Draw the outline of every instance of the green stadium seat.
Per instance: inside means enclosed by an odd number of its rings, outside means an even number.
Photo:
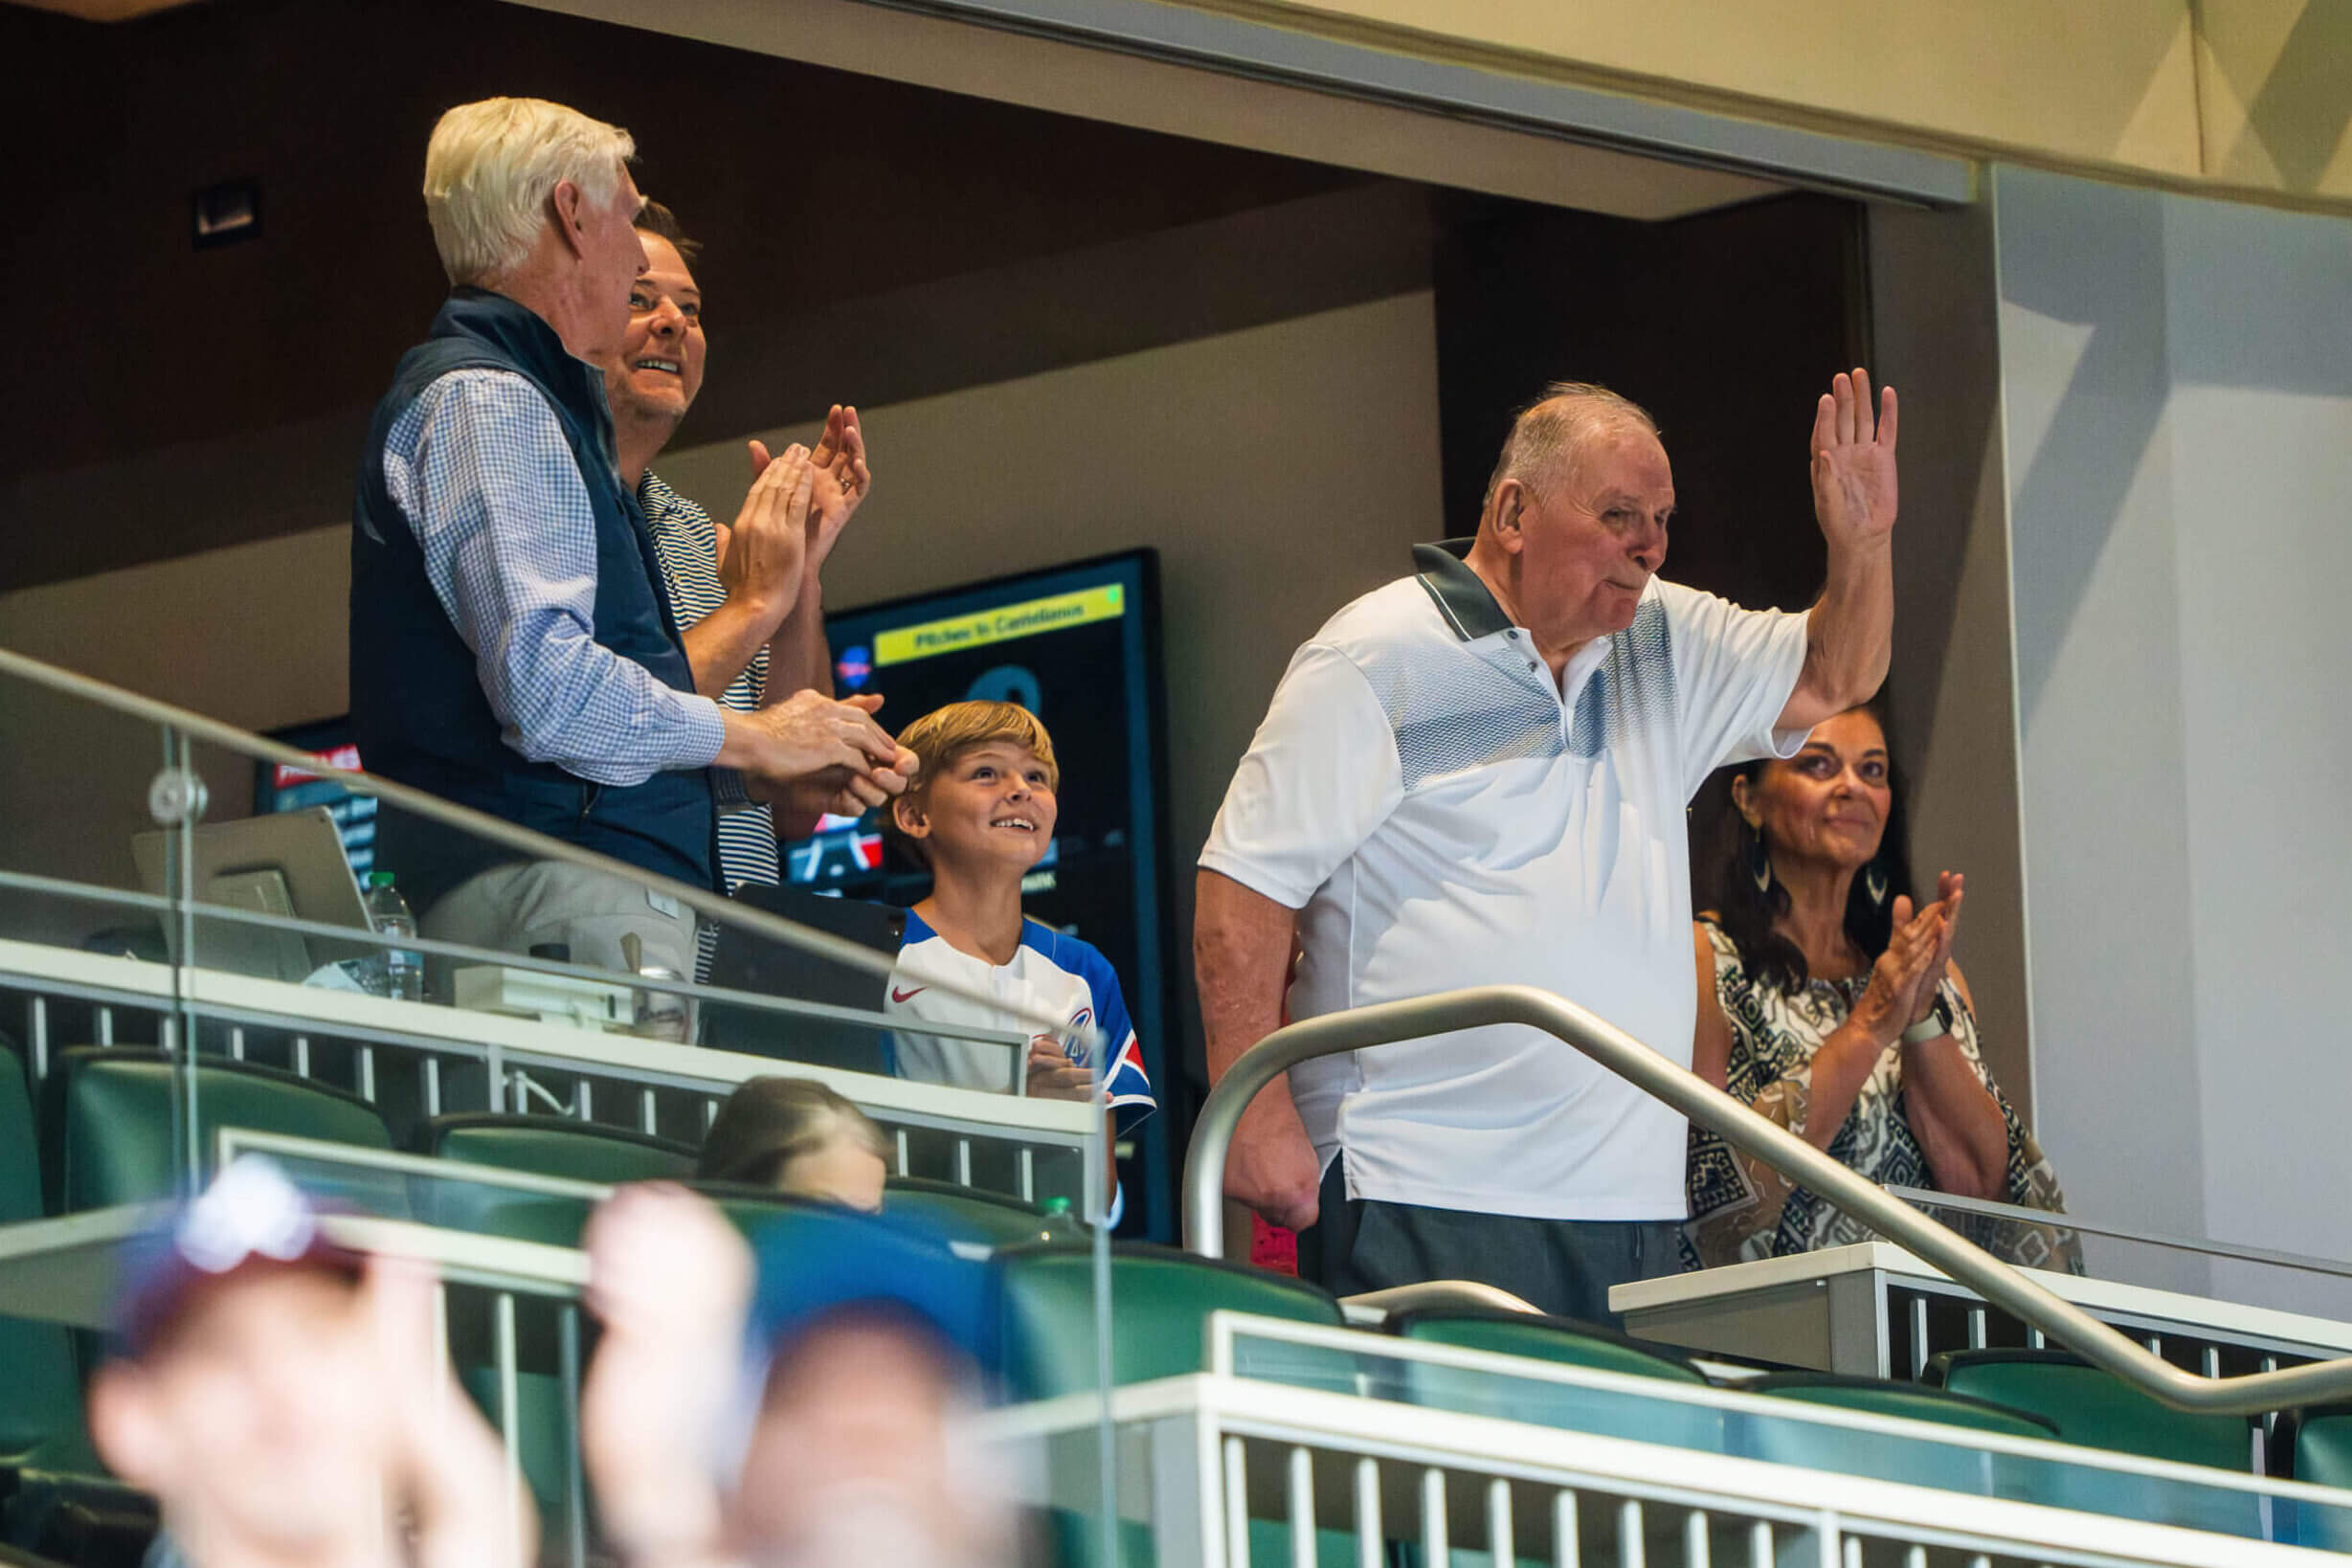
[[[1333,1327],[1345,1325],[1336,1300],[1310,1283],[1142,1243],[1120,1243],[1112,1251],[1112,1377],[1121,1385],[1207,1370],[1206,1323],[1212,1311],[1226,1310]],[[992,1259],[1001,1302],[1003,1373],[1009,1398],[1033,1400],[1097,1387],[1092,1254],[1088,1246],[1063,1243],[1009,1246]],[[1352,1394],[1357,1385],[1353,1355],[1305,1347],[1266,1347],[1261,1365],[1238,1370]],[[1061,1562],[1083,1568],[1101,1560],[1096,1521],[1084,1513],[1056,1510],[1053,1520]],[[1288,1530],[1278,1521],[1251,1520],[1249,1568],[1286,1568],[1289,1561]],[[1354,1535],[1328,1528],[1317,1532],[1318,1568],[1354,1568]],[[1157,1559],[1148,1531],[1123,1524],[1118,1536],[1122,1568],[1148,1568]]]
[[[464,1112],[432,1118],[417,1135],[421,1152],[448,1161],[603,1185],[690,1176],[695,1154],[684,1146],[627,1130],[556,1116]],[[526,1303],[517,1314],[517,1430],[523,1473],[543,1512],[543,1530],[555,1531],[566,1505],[573,1430],[559,1377],[542,1369],[556,1363],[556,1330],[545,1311]],[[536,1194],[462,1179],[454,1170],[448,1176],[414,1177],[415,1207],[420,1218],[446,1228],[565,1247],[576,1246],[594,1204],[586,1198]],[[495,1426],[499,1420],[496,1375],[486,1323],[470,1310],[451,1320],[452,1350],[460,1380]]]
[[[1342,1309],[1325,1290],[1299,1280],[1143,1243],[1119,1243],[1112,1253],[1112,1377],[1119,1385],[1207,1370],[1205,1329],[1210,1313],[1222,1310],[1343,1328]],[[1086,1245],[1041,1243],[1001,1249],[993,1260],[1001,1307],[1003,1375],[1011,1398],[1033,1400],[1097,1387],[1092,1253]],[[1348,1353],[1288,1346],[1262,1350],[1260,1365],[1237,1368],[1244,1376],[1266,1376],[1295,1384],[1353,1393],[1356,1387],[1355,1357]]]
[[[1043,1209],[1019,1199],[948,1182],[901,1176],[887,1181],[884,1201],[885,1211],[919,1220],[948,1238],[998,1247],[1055,1239]]]
[[[1522,1356],[1548,1362],[1705,1385],[1711,1380],[1689,1358],[1659,1343],[1637,1339],[1617,1330],[1560,1317],[1490,1310],[1448,1310],[1409,1311],[1391,1320],[1391,1332],[1409,1339]]]
[[[549,1373],[521,1372],[516,1378],[517,1451],[525,1480],[538,1507],[543,1540],[561,1540],[571,1484],[571,1457],[574,1445],[572,1417],[567,1406],[562,1378]],[[494,1431],[503,1430],[496,1367],[471,1364],[458,1368],[458,1378]]]
[[[693,1176],[696,1154],[686,1145],[622,1128],[551,1115],[484,1113],[445,1114],[428,1122],[420,1138],[425,1153],[437,1157],[584,1181],[611,1184],[651,1179],[686,1180]]]
[[[1920,1379],[1927,1384],[2029,1414],[2050,1422],[2063,1442],[2116,1452],[2250,1473],[2253,1467],[2251,1426],[2247,1418],[2175,1411],[2107,1373],[2066,1352],[2006,1349],[1946,1352],[1930,1359]]]
[[[2352,1490],[2352,1403],[2304,1408],[2282,1420],[2277,1439],[2279,1455],[2285,1470],[2293,1479],[2317,1485]]]
[[[2176,1411],[2067,1352],[2050,1350],[1985,1349],[1943,1353],[1928,1359],[1921,1382],[2041,1418],[2055,1426],[2060,1441],[2089,1448],[2245,1474],[2254,1471],[2251,1425],[2248,1418]],[[2028,1501],[2233,1534],[2259,1533],[2258,1511],[2253,1497],[2187,1490],[2148,1477],[2021,1463],[1997,1475],[2001,1494]]]
[[[99,1466],[87,1441],[70,1333],[61,1324],[0,1317],[0,1467],[96,1472]],[[24,1062],[11,1042],[0,1037],[0,1224],[42,1218],[42,1189],[32,1099]]]
[[[1880,1434],[1822,1423],[1757,1420],[1743,1417],[1735,1421],[1735,1449],[1750,1457],[1860,1476],[1988,1495],[1999,1495],[2013,1468],[2003,1456],[1967,1446],[1965,1436],[1957,1432],[1954,1446],[1891,1444]],[[2049,1420],[1982,1400],[1914,1383],[1810,1373],[1774,1374],[1741,1384],[1741,1391],[1785,1400],[2016,1437],[2054,1441],[2058,1431]]]
[[[2273,1439],[2279,1468],[2296,1481],[2325,1487],[2352,1489],[2352,1404],[2333,1404],[2282,1413]],[[2291,1528],[2281,1527],[2280,1537],[2303,1545],[2340,1552],[2352,1550],[2352,1520],[2332,1511],[2303,1510],[2296,1504],[2298,1512]],[[2342,1503],[2352,1511],[2352,1490]]]
[[[748,1240],[765,1226],[777,1219],[809,1210],[817,1201],[749,1184],[701,1181],[691,1183],[695,1190],[713,1202]]]
[[[1711,1451],[1721,1451],[1724,1429],[1722,1413],[1714,1407],[1412,1361],[1402,1365],[1406,1388],[1386,1395],[1439,1408]],[[1390,1328],[1407,1339],[1702,1387],[1708,1378],[1686,1358],[1665,1347],[1635,1339],[1614,1329],[1557,1317],[1495,1310],[1448,1309],[1402,1313]]]
[[[169,1198],[180,1190],[185,1170],[174,1125],[184,1107],[183,1067],[171,1055],[149,1048],[78,1046],[58,1053],[45,1089],[50,1129],[56,1141],[59,1209],[68,1212]],[[373,1107],[353,1094],[274,1068],[206,1056],[195,1064],[198,1167],[209,1176],[215,1163],[217,1131],[225,1126],[292,1135],[385,1152],[392,1146],[385,1121]],[[409,1212],[404,1182],[388,1173],[353,1170],[325,1181],[307,1169],[293,1173],[317,1198],[365,1212],[402,1218]]]
[[[946,1241],[994,1248],[1057,1239],[1043,1209],[1005,1196],[920,1177],[892,1177],[885,1189],[884,1213],[916,1222]],[[690,1184],[721,1206],[746,1234],[775,1214],[793,1212],[823,1201],[742,1183],[696,1181]]]
[[[654,1179],[683,1180],[692,1175],[695,1154],[686,1146],[626,1130],[556,1116],[463,1113],[437,1117],[425,1124],[417,1140],[422,1153],[446,1160],[605,1185]],[[466,1182],[453,1174],[450,1177],[417,1177],[414,1182],[417,1213],[430,1222],[449,1228],[562,1246],[575,1246],[593,1205],[585,1198],[526,1193],[510,1188]]]

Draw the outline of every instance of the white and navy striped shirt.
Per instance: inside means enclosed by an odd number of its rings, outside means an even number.
[[[649,469],[637,489],[664,574],[675,617],[682,631],[701,621],[723,604],[727,596],[717,573],[717,537],[713,521],[703,506],[680,495]],[[775,885],[780,880],[780,862],[770,808],[755,804],[722,814],[718,826],[719,855],[726,889],[730,896],[746,884]],[[746,712],[755,711],[764,700],[770,654],[764,645],[718,699],[725,706]],[[706,968],[716,928],[705,927],[703,962]]]

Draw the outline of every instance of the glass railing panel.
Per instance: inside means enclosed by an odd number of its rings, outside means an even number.
[[[579,1251],[583,1232],[613,1185],[233,1129],[220,1134],[221,1157],[266,1156],[308,1194],[349,1243],[382,1247],[433,1263],[444,1279],[444,1336],[455,1372],[495,1425],[513,1408],[521,1463],[549,1522],[571,1528],[581,1474],[575,1442],[580,1378],[594,1369],[597,1321],[577,1305],[589,1264]],[[1131,1455],[1114,1448],[1101,1373],[1117,1362],[1109,1332],[1108,1243],[1070,1244],[1075,1226],[1058,1220],[1027,1237],[959,1230],[929,1187],[893,1187],[884,1194],[882,1217],[928,1241],[930,1276],[918,1283],[896,1271],[888,1247],[876,1252],[879,1286],[947,1326],[957,1352],[994,1355],[993,1345],[968,1341],[958,1303],[992,1324],[998,1283],[991,1246],[1062,1241],[1023,1277],[1033,1353],[1010,1357],[1016,1376],[1054,1379],[1040,1395],[1068,1399],[1077,1408],[1069,1428],[1056,1439],[1051,1494],[1035,1498],[1038,1533],[1092,1560],[1109,1501],[1144,1481]],[[713,1183],[701,1191],[744,1236],[762,1273],[761,1299],[803,1289],[814,1299],[858,1295],[837,1282],[859,1277],[855,1250],[864,1221],[828,1204]],[[993,1496],[965,1498],[975,1530],[1004,1505]],[[956,1375],[948,1407],[963,1411],[982,1382]],[[756,1345],[747,1360],[745,1397],[762,1400]]]
[[[2078,1274],[2091,1279],[2204,1297],[2224,1303],[2330,1320],[2352,1332],[2352,1263],[2190,1236],[2160,1234],[2108,1223],[2095,1217],[2061,1216],[1915,1189],[1890,1189],[1919,1211],[2007,1261]]]
[[[537,869],[524,851],[375,797],[370,783],[287,760],[260,742],[242,749],[21,680],[0,681],[25,731],[73,737],[92,784],[79,796],[9,751],[27,813],[65,817],[55,831],[0,836],[0,939],[56,954],[0,974],[0,1022],[41,1080],[52,1056],[77,1046],[164,1046],[186,1036],[205,1064],[270,1067],[374,1105],[392,1144],[409,1147],[434,1118],[462,1112],[555,1114],[698,1148],[725,1099],[749,1077],[815,1077],[867,1109],[888,1172],[1037,1204],[1064,1198],[1078,1211],[1095,1122],[1076,1104],[1029,1102],[1013,1065],[1054,1021],[980,1009],[980,1021],[927,1024],[922,1043],[996,1068],[982,1073],[907,1070],[894,1055],[900,1023],[884,1013],[893,953],[822,925],[797,944],[723,901],[698,912],[631,867],[607,866],[608,904],[672,914],[683,936],[673,953],[609,946],[578,953],[536,939],[527,889],[506,903],[507,922],[441,928],[434,903],[408,912],[430,936],[378,933],[369,901],[435,893],[435,866],[497,862],[526,876]],[[203,1131],[186,1126],[212,1073],[192,1070],[164,1097],[182,1154],[159,1165],[185,1180]],[[731,985],[698,985],[693,973],[706,958]],[[88,953],[105,958],[95,976],[73,969]],[[362,886],[376,872],[394,878],[390,891]],[[877,930],[892,911],[860,907]]]
[[[1429,1345],[1384,1346],[1375,1337],[1244,1321],[1233,1322],[1229,1366],[1236,1375],[1295,1387],[1333,1389],[1337,1370],[1352,1374],[1356,1391],[1372,1399],[1975,1495],[2032,1503],[2245,1537],[2318,1544],[2352,1540],[2352,1495],[2039,1442],[1897,1420],[1679,1382]]]
[[[352,756],[314,757],[13,658],[0,676],[0,1029],[23,1031],[31,1099],[71,1046],[91,1046],[108,1069],[51,1102],[53,1170],[28,1177],[24,1213],[103,1208],[185,1190],[212,1167],[223,1127],[293,1134],[373,1153],[442,1147],[453,1120],[527,1117],[527,1128],[620,1145],[692,1174],[727,1100],[752,1078],[809,1078],[865,1113],[888,1211],[909,1212],[983,1267],[993,1246],[1058,1239],[1080,1262],[1064,1329],[1088,1347],[1063,1392],[1096,1395],[1118,1364],[1107,1291],[1110,1261],[1098,1218],[1109,1205],[1105,1117],[1084,1102],[1033,1100],[1014,1068],[1036,1035],[1065,1035],[1072,1022],[973,997],[978,1026],[928,1024],[925,1032],[1004,1068],[985,1084],[907,1071],[893,1057],[890,941],[820,921],[813,933],[610,861],[596,864],[608,907],[572,922],[569,951],[547,948],[529,876],[513,879],[496,923],[452,921],[438,906],[477,870],[577,869],[577,854],[465,821],[382,782],[335,771]],[[472,1247],[571,1230],[586,1195],[425,1177],[377,1160],[311,1161],[305,1179],[357,1217],[404,1221]],[[665,949],[626,949],[616,933],[652,910],[683,935]],[[370,879],[386,872],[416,927],[392,929]],[[551,1150],[520,1162],[559,1173],[597,1169]],[[531,1341],[530,1307],[505,1332]],[[697,980],[707,952],[719,984]],[[782,1161],[755,1179],[775,1186]]]

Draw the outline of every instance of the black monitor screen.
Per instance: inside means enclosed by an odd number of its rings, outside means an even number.
[[[946,703],[980,699],[1013,702],[1035,713],[1052,735],[1061,773],[1056,838],[1024,884],[1024,907],[1033,918],[1077,934],[1102,951],[1119,974],[1155,1091],[1170,1104],[1163,867],[1160,856],[1158,780],[1162,777],[1155,555],[1140,550],[827,616],[838,695],[874,691],[887,700],[876,719],[894,733]],[[857,818],[826,818],[811,837],[781,845],[789,883],[906,907],[924,897],[930,880],[922,866],[884,841],[879,811]],[[1171,1238],[1175,1230],[1173,1116],[1161,1114],[1137,1129],[1140,1183],[1129,1182],[1130,1227]]]
[[[337,782],[288,765],[258,762],[255,811],[258,815],[326,805],[334,817],[352,872],[364,889],[373,864],[378,801],[373,796],[354,795]],[[337,719],[273,731],[269,738],[307,752],[328,766],[356,771],[363,766],[347,719]]]

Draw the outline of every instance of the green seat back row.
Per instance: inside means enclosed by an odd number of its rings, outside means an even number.
[[[1930,1359],[1921,1377],[1927,1384],[2032,1413],[2052,1424],[2061,1442],[2108,1452],[2247,1474],[2254,1469],[2253,1428],[2247,1418],[2176,1411],[2120,1379],[2064,1352],[2005,1349],[1947,1352]],[[2259,1499],[2251,1494],[2187,1487],[2156,1477],[2060,1463],[2020,1467],[2003,1493],[2044,1504],[2236,1534],[2260,1534],[2264,1529]]]
[[[2249,1473],[2253,1467],[2251,1429],[2248,1418],[2176,1411],[2120,1379],[2064,1352],[1994,1349],[1946,1353],[1931,1359],[1921,1377],[1927,1384],[2030,1413],[2050,1423],[2063,1442],[2115,1452]]]
[[[1714,1406],[1420,1362],[1401,1365],[1404,1389],[1372,1391],[1439,1408],[1573,1430],[1720,1452],[1725,1428],[1721,1411]],[[1560,1318],[1488,1310],[1443,1310],[1406,1313],[1394,1327],[1408,1339],[1669,1382],[1705,1386],[1709,1379],[1683,1356],[1603,1327]]]
[[[71,1336],[60,1324],[0,1317],[0,1467],[88,1470],[97,1467],[84,1433]],[[34,1122],[25,1064],[11,1044],[0,1040],[0,1224],[40,1219],[43,1207]]]
[[[419,1136],[420,1152],[455,1162],[600,1184],[691,1177],[696,1156],[687,1147],[634,1131],[555,1116],[459,1112],[427,1121]],[[412,1183],[419,1218],[447,1228],[566,1247],[576,1245],[593,1206],[587,1198],[546,1195],[467,1180],[454,1172],[448,1176],[416,1176]]]
[[[1337,1301],[1317,1287],[1290,1278],[1143,1243],[1124,1243],[1114,1249],[1110,1285],[1112,1380],[1126,1384],[1206,1370],[1205,1331],[1211,1312],[1225,1310],[1332,1327],[1345,1326]],[[1034,1400],[1098,1387],[1094,1274],[1091,1249],[1084,1245],[1042,1243],[1004,1249],[994,1258],[1000,1307],[1002,1374],[1010,1398]],[[1262,1373],[1290,1382],[1352,1393],[1356,1388],[1353,1356],[1308,1346],[1269,1347]]]
[[[177,1127],[187,1103],[187,1068],[166,1053],[148,1048],[82,1046],[59,1052],[44,1090],[50,1098],[46,1121],[56,1143],[58,1210],[68,1212],[164,1198],[182,1189],[188,1156]],[[219,1129],[233,1127],[388,1151],[392,1141],[381,1113],[355,1095],[273,1068],[206,1056],[194,1068],[197,1165],[207,1176],[213,1171]],[[367,1212],[397,1216],[408,1213],[404,1184],[385,1173],[352,1171],[326,1182],[325,1196]],[[297,1172],[306,1185],[318,1187],[315,1172]]]
[[[609,1185],[654,1179],[693,1181],[696,1152],[682,1144],[614,1127],[557,1116],[467,1113],[440,1116],[425,1125],[420,1151],[444,1159]],[[590,1206],[580,1199],[541,1196],[452,1178],[418,1177],[414,1184],[419,1216],[453,1228],[566,1246],[576,1243]],[[1009,1197],[921,1178],[893,1177],[885,1203],[891,1213],[918,1219],[946,1239],[994,1247],[1052,1239],[1043,1210]],[[747,1185],[706,1184],[703,1189],[747,1231],[802,1200]]]

